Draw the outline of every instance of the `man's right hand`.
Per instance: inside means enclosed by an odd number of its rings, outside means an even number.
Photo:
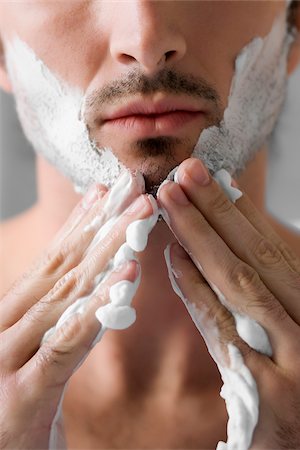
[[[122,280],[134,281],[137,277],[139,268],[137,261],[131,261],[111,273],[104,283],[100,283],[99,288],[89,302],[83,314],[75,314],[52,335],[41,344],[45,332],[54,326],[64,311],[79,298],[90,293],[94,287],[95,278],[106,269],[108,263],[126,239],[126,228],[131,222],[150,216],[153,212],[151,204],[146,195],[142,195],[143,189],[137,178],[131,177],[128,194],[120,201],[117,221],[105,236],[95,245],[89,246],[100,227],[110,219],[111,203],[108,212],[104,205],[111,201],[110,192],[103,186],[95,186],[75,208],[68,220],[39,260],[18,280],[0,302],[0,402],[1,406],[0,419],[0,449],[48,449],[51,426],[66,383],[72,374],[91,349],[94,340],[101,329],[101,325],[95,317],[95,310],[109,302],[109,287]],[[97,215],[97,227],[84,228],[91,223]]]

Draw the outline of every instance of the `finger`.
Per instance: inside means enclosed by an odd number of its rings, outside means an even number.
[[[239,349],[247,365],[256,366],[265,362],[268,358],[264,355],[256,352],[242,340],[237,331],[234,317],[231,313],[219,300],[217,296],[211,289],[205,279],[196,267],[184,249],[177,242],[165,250],[165,256],[171,282],[175,291],[183,301],[195,325],[203,337],[211,355],[219,367],[230,367],[230,359],[228,353],[228,344],[233,345]]]
[[[76,303],[76,309],[80,308],[88,302],[94,291],[101,282],[106,272],[111,270],[107,265],[112,259],[118,250],[125,241],[126,231],[129,224],[136,220],[143,219],[149,216],[153,211],[152,205],[145,194],[136,200],[132,207],[126,210],[111,231],[83,261],[79,265],[60,280],[55,285],[40,301],[36,303],[13,325],[4,332],[5,339],[9,344],[6,350],[2,352],[6,361],[6,365],[12,366],[24,364],[37,350],[43,336],[46,331],[53,327],[60,317],[69,307],[73,309],[74,304]]]
[[[177,177],[180,185],[189,199],[203,215],[212,227],[235,254],[239,258],[254,268],[266,286],[280,302],[294,321],[300,324],[300,304],[299,300],[300,280],[300,259],[298,258],[298,271],[296,265],[297,258],[292,256],[292,251],[288,252],[286,244],[276,234],[261,216],[245,193],[233,204],[220,186],[213,178],[209,176],[209,183],[203,186],[199,183],[199,176],[203,170],[207,172],[204,166],[199,160],[190,158],[182,163],[177,173]]]
[[[205,280],[194,265],[186,252],[176,243],[171,248],[171,255],[165,254],[171,280],[178,285],[178,291],[182,289],[182,297],[189,313],[197,328],[203,336],[209,351],[217,365],[224,383],[220,393],[225,400],[229,418],[227,428],[231,430],[243,428],[248,431],[242,442],[242,448],[249,448],[251,437],[257,423],[259,414],[259,397],[257,385],[261,386],[266,373],[274,375],[276,368],[273,363],[268,357],[253,350],[241,339],[236,330],[234,319],[228,310],[218,301],[217,297],[209,288]],[[234,442],[230,440],[233,446],[240,444],[240,440],[237,435],[238,440]]]
[[[39,301],[54,285],[57,281],[65,275],[73,268],[78,265],[87,249],[101,226],[105,221],[109,221],[113,214],[121,214],[128,206],[140,193],[143,189],[142,179],[138,176],[134,177],[129,174],[129,172],[125,172],[111,190],[104,195],[96,193],[96,203],[89,201],[85,198],[78,207],[80,220],[71,233],[67,232],[67,236],[65,240],[56,242],[54,239],[51,244],[38,260],[30,267],[30,269],[19,278],[11,289],[0,302],[0,331],[9,328],[12,324],[17,322],[33,304]],[[84,232],[85,227],[90,223],[94,221],[97,216],[101,216],[101,220],[98,220],[98,227],[91,227],[88,232]],[[73,227],[74,217],[65,224],[65,230]],[[91,194],[91,192],[87,194],[88,199]],[[82,209],[86,212],[82,216]]]
[[[65,224],[62,227],[56,234],[52,240],[53,243],[57,245],[67,239],[67,238],[78,226],[85,216],[87,216],[90,210],[92,210],[93,206],[103,199],[103,198],[108,191],[108,188],[102,184],[93,184],[88,190],[80,202],[76,205]]]
[[[61,389],[75,370],[84,360],[93,346],[95,339],[101,330],[101,325],[95,315],[97,310],[101,307],[109,303],[109,295],[111,287],[121,280],[127,280],[133,283],[136,279],[138,275],[136,262],[129,262],[121,271],[112,273],[110,277],[100,288],[95,294],[82,314],[77,313],[61,326],[52,337],[43,344],[36,353],[18,372],[18,378],[23,381],[26,388],[26,395],[31,395],[37,398],[42,394],[44,399],[48,391],[52,396],[56,388]]]
[[[279,358],[279,354],[283,357],[287,347],[295,340],[296,325],[275,297],[266,287],[255,270],[236,256],[196,208],[187,198],[179,185],[171,182],[166,184],[159,194],[159,201],[167,211],[170,221],[170,226],[177,239],[189,253],[199,270],[203,272],[206,280],[215,286],[226,302],[226,306],[237,313],[241,313],[252,318],[265,328],[269,336],[273,348],[276,353],[275,357]],[[278,321],[280,321],[280,328],[278,331]],[[188,226],[188,234],[186,231]]]

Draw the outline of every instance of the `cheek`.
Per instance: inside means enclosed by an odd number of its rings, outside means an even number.
[[[35,51],[36,55],[47,65],[51,71],[70,84],[85,91],[102,61],[106,52],[106,41],[100,27],[95,24],[96,16],[91,13],[90,2],[25,2],[7,7],[5,13],[5,24],[13,23],[13,27],[2,28],[7,39],[11,40],[16,35]]]
[[[233,77],[235,70],[235,61],[242,48],[246,47],[254,38],[259,36],[264,37],[269,34],[276,16],[285,9],[286,5],[285,1],[271,2],[255,2],[251,1],[237,2],[230,2],[217,1],[213,2],[205,2],[205,7],[201,1],[197,12],[189,15],[189,21],[185,25],[188,35],[188,46],[193,63],[197,65],[197,69],[200,74],[215,84],[220,95],[222,106],[226,107]]]

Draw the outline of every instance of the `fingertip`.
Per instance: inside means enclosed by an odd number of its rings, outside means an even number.
[[[108,187],[103,184],[96,184],[96,188],[98,192],[99,195],[102,195],[106,193],[107,191],[108,193]]]
[[[140,273],[140,269],[141,270],[139,262],[135,260],[130,260],[132,261],[128,261],[126,268],[126,272],[125,277],[127,281],[134,282],[138,277]]]
[[[233,177],[231,181],[231,186],[235,187],[236,188],[240,187],[239,186],[235,179]]]

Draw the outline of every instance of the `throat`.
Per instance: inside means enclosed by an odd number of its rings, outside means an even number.
[[[100,344],[95,347],[81,368],[73,375],[67,391],[64,403],[64,412],[67,440],[69,448],[90,448],[105,449],[109,448],[128,449],[144,448],[148,449],[199,448],[199,442],[206,449],[215,448],[217,442],[226,438],[226,412],[224,403],[219,396],[221,382],[217,368],[209,356],[201,337],[193,334],[194,328],[192,323],[190,328],[183,325],[180,330],[154,336],[137,333],[136,338],[123,332],[122,346],[117,347],[114,341],[114,332],[107,333]]]
[[[206,389],[209,383],[215,386],[220,386],[220,377],[215,365],[208,353],[202,338],[191,319],[184,305],[174,292],[170,283],[163,252],[168,243],[173,240],[172,236],[167,226],[163,223],[159,223],[150,236],[147,252],[139,255],[142,269],[142,280],[134,302],[137,314],[137,321],[128,329],[119,332],[107,331],[99,344],[95,347],[83,366],[82,371],[86,366],[85,383],[89,383],[92,391],[99,388],[100,392],[94,392],[95,396],[107,397],[130,398],[165,395],[167,391],[174,398],[184,392]]]
[[[205,444],[205,448],[215,448],[217,440],[225,438],[226,411],[222,400],[219,396],[221,381],[219,373],[207,350],[202,338],[189,316],[183,304],[171,288],[163,255],[164,248],[173,239],[162,223],[158,225],[151,235],[147,251],[140,256],[142,268],[142,281],[134,302],[137,313],[137,322],[128,329],[120,332],[107,331],[99,344],[95,347],[78,371],[73,376],[65,396],[64,409],[69,445],[76,448],[169,448],[198,448],[200,442]],[[181,430],[184,422],[185,429]]]
[[[204,341],[183,309],[182,314],[184,319],[178,320],[172,325],[168,324],[163,331],[159,326],[146,329],[140,325],[136,324],[129,329],[118,333],[111,331],[107,331],[102,340],[92,351],[80,369],[74,374],[70,385],[73,391],[72,396],[77,398],[79,404],[87,402],[91,408],[98,412],[100,407],[98,400],[101,397],[101,404],[111,404],[117,400],[123,402],[140,401],[142,402],[149,398],[170,404],[175,403],[179,397],[197,394],[213,389],[219,392],[221,381],[219,373],[215,364],[208,353]]]

